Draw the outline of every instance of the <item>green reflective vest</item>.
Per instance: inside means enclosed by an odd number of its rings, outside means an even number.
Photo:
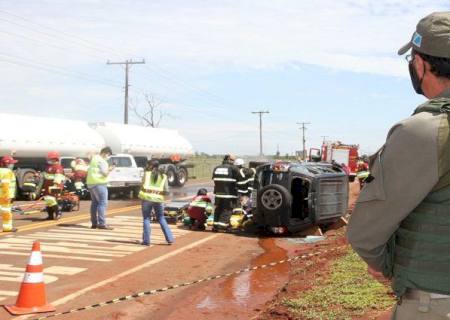
[[[100,163],[104,162],[107,167],[108,165],[105,159],[104,159],[99,155],[95,155],[92,159],[89,165],[87,176],[87,184],[88,186],[95,185],[106,185],[108,182],[108,177],[103,175],[100,170]]]
[[[0,168],[0,199],[7,199],[11,200],[11,199],[15,198],[16,190],[16,178],[14,172],[8,168]]]
[[[156,181],[151,180],[151,171],[146,171],[144,175],[143,183],[140,191],[138,197],[143,200],[147,201],[160,203],[164,202],[164,190],[167,180],[167,176],[164,174],[159,174]]]
[[[205,209],[205,213],[210,214],[213,210],[213,206],[211,202],[209,201],[204,200],[204,197],[207,197],[205,196],[196,196],[191,202],[189,205],[191,207],[196,207]]]
[[[444,172],[437,184],[420,205],[415,208],[401,224],[396,233],[387,245],[388,251],[385,268],[387,275],[392,275],[393,281],[393,289],[397,296],[402,296],[408,288],[430,292],[450,295],[450,171]],[[450,108],[450,99],[438,98],[430,101],[418,108],[416,112],[448,113],[448,118],[442,121],[439,133],[440,165],[443,160],[447,161],[450,156],[450,138],[449,134]]]

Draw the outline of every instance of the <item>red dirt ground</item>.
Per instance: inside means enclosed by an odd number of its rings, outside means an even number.
[[[282,300],[298,296],[300,291],[307,294],[307,291],[313,289],[314,280],[318,277],[328,277],[330,273],[329,267],[332,262],[346,253],[349,248],[345,235],[345,227],[338,230],[331,230],[325,233],[327,240],[313,245],[288,245],[285,243],[278,243],[288,252],[288,256],[299,255],[299,254],[319,251],[334,250],[312,258],[303,260],[299,260],[291,264],[289,281],[279,292],[272,301],[268,302],[264,311],[252,319],[265,320],[302,320],[302,318],[289,312],[288,308],[282,304]],[[359,320],[386,320],[390,319],[391,310],[387,310],[380,313],[369,309],[363,317],[356,318]],[[351,213],[359,193],[359,186],[357,182],[350,185],[349,213]]]

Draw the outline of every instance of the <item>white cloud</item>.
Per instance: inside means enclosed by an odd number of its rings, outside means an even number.
[[[48,35],[55,33],[22,20],[0,14],[18,25],[1,21],[2,29],[46,41],[50,44],[69,48],[73,53],[68,52],[63,56],[56,56],[54,47],[44,48],[28,42],[18,47],[16,38],[0,34],[10,52],[16,55],[31,55],[46,62],[51,51],[52,60],[68,66],[96,61],[106,58],[128,58],[130,51],[149,58],[152,64],[177,67],[202,66],[204,71],[217,70],[223,68],[266,68],[288,65],[293,62],[311,64],[341,70],[397,76],[401,76],[401,61],[395,55],[396,50],[410,38],[419,17],[448,5],[442,1],[429,1],[425,4],[421,1],[334,1],[330,0],[310,1],[294,1],[249,0],[245,1],[190,1],[188,5],[183,1],[162,2],[114,1],[108,3],[93,1],[72,2],[70,7],[62,6],[60,2],[47,1],[46,7],[39,4],[26,9],[11,4],[2,6],[19,14],[33,10],[35,14],[29,16],[31,20],[77,36],[69,37],[61,32],[56,40]],[[93,46],[78,39],[86,39],[100,45],[94,50],[89,49]],[[85,56],[89,52],[92,56]]]

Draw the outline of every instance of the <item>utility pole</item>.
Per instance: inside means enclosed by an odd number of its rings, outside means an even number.
[[[310,124],[311,123],[303,122],[297,122],[298,125],[301,125],[300,129],[302,129],[302,140],[303,144],[302,155],[302,159],[305,160],[306,158],[306,146],[305,148],[306,140],[305,135],[306,125]]]
[[[139,61],[134,61],[132,59],[122,62],[110,62],[108,59],[107,64],[110,65],[125,65],[125,91],[124,112],[124,124],[128,124],[128,99],[129,79],[129,66],[133,64],[145,64],[145,60]]]
[[[324,145],[327,137],[328,139],[328,136],[321,136],[323,139],[323,143]]]
[[[262,116],[263,114],[267,114],[270,112],[268,111],[255,111],[251,113],[254,114],[259,114],[259,120],[260,124],[259,128],[260,138],[260,156],[263,156],[262,136]]]

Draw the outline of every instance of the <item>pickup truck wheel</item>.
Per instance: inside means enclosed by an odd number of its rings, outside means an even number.
[[[179,169],[177,175],[176,184],[181,187],[184,186],[188,179],[188,173],[186,169],[187,168],[181,168]]]
[[[168,168],[166,172],[167,177],[169,186],[175,186],[177,183],[177,179],[175,170],[172,168]]]
[[[268,185],[264,187],[258,191],[257,200],[257,208],[264,216],[265,224],[272,226],[283,226],[288,223],[289,215],[289,211],[291,207],[292,200],[292,196],[288,189],[280,185],[274,185]]]

